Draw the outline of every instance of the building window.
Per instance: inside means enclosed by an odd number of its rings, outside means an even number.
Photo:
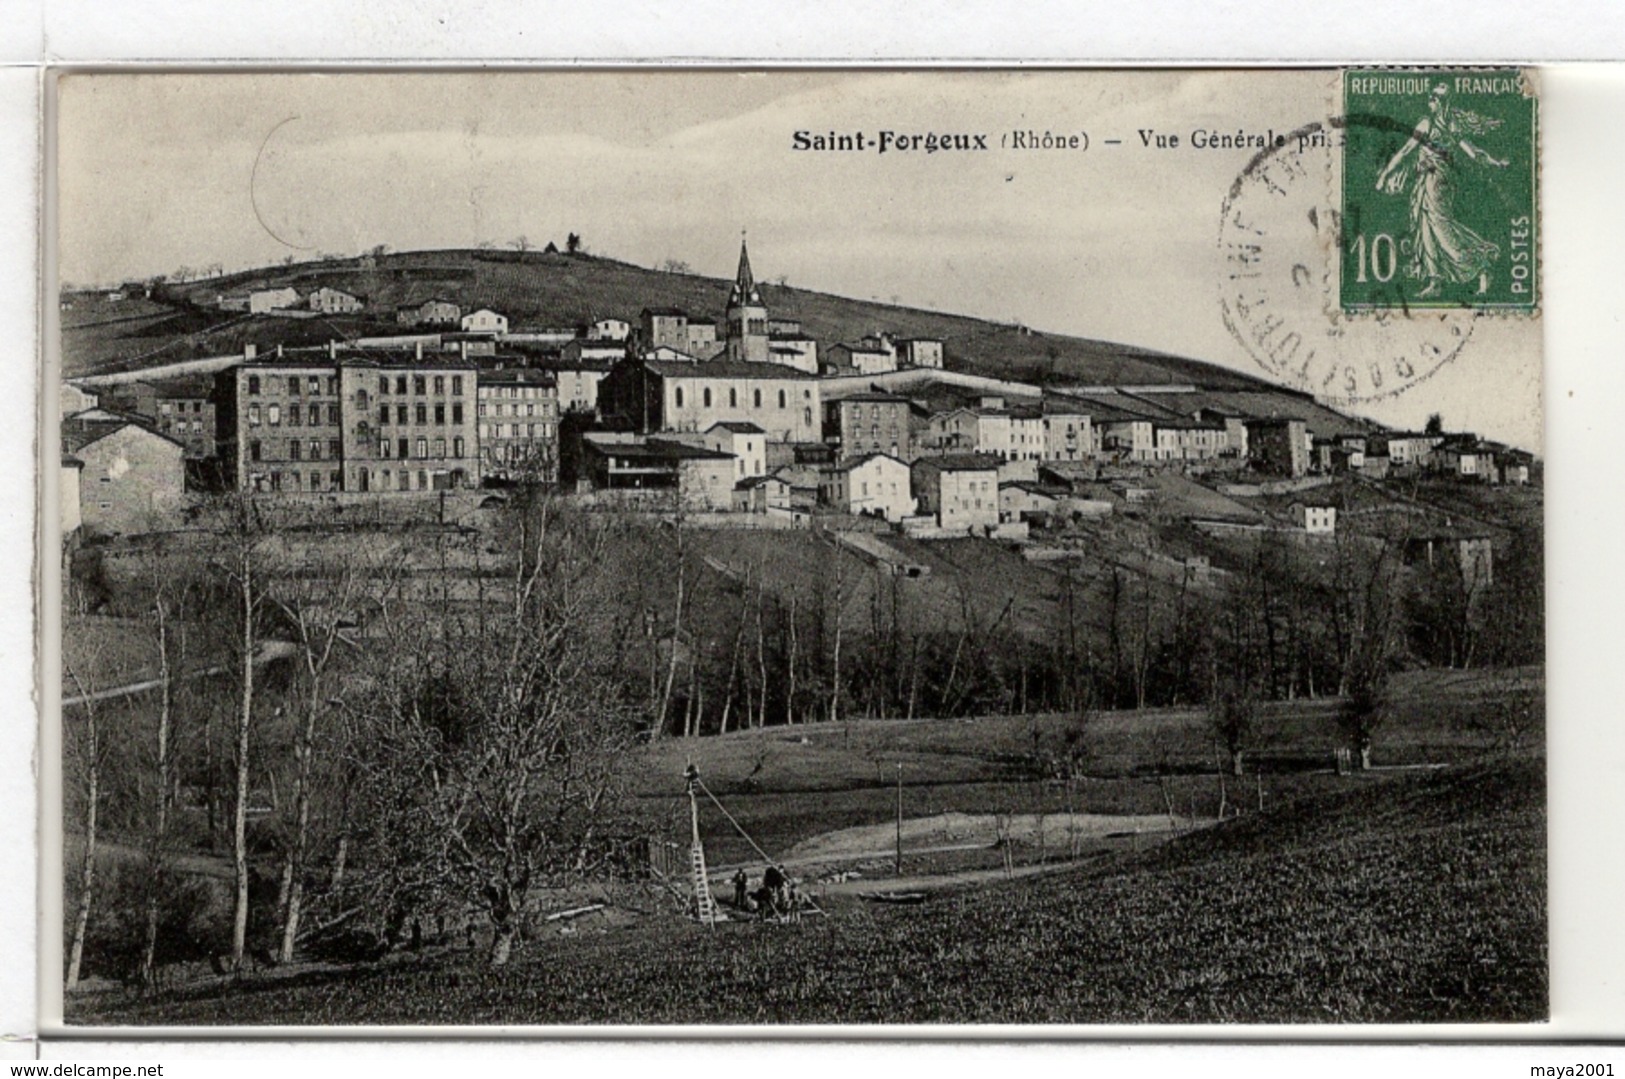
[[[410,490],[410,472],[405,470],[398,471],[398,489],[402,491]]]
[[[729,402],[730,408],[737,408],[737,391],[733,388],[729,388]]]
[[[451,405],[452,413],[452,423],[456,425],[461,425],[464,421],[464,405],[460,402],[456,402]]]
[[[787,396],[785,391],[781,389],[778,392],[778,407],[782,409],[787,407]]]
[[[679,409],[684,408],[684,396],[682,387],[676,387],[674,393],[675,407]]]
[[[389,381],[388,376],[380,375],[378,381],[378,391],[380,395],[386,395],[389,391]]]
[[[340,413],[340,407],[337,403],[328,404],[328,422],[330,425],[337,426],[341,424]]]
[[[706,408],[710,408],[712,403],[712,394],[710,388],[704,388],[702,392],[702,407]]]
[[[402,404],[396,406],[396,424],[405,426],[408,422],[408,406]]]
[[[379,458],[388,459],[391,455],[391,446],[390,442],[387,438],[379,440]]]
[[[279,404],[273,403],[267,406],[267,421],[269,425],[274,426],[280,425],[281,412]]]
[[[251,395],[258,395],[260,392],[260,378],[257,376],[249,376],[248,380],[248,387],[247,392]]]
[[[409,439],[405,438],[399,438],[397,442],[397,457],[404,459],[409,456]]]
[[[755,389],[753,392],[753,403],[754,407],[759,409],[762,404],[761,389]]]
[[[297,440],[292,440],[289,445],[289,454],[291,460],[298,461],[302,459],[302,444]]]
[[[342,471],[335,470],[330,473],[330,485],[333,490],[342,490],[343,486]]]
[[[437,459],[444,459],[446,455],[446,440],[443,438],[438,438],[434,440],[434,454]]]
[[[462,376],[452,376],[452,391],[453,395],[463,395],[463,380]]]
[[[327,391],[328,395],[337,397],[340,393],[339,377],[335,375],[327,376]]]
[[[427,377],[422,375],[413,376],[413,393],[420,396],[426,394],[427,390]]]
[[[341,441],[337,439],[330,439],[328,442],[328,454],[331,459],[338,460],[342,455],[342,448]]]
[[[290,405],[288,415],[288,422],[290,426],[299,426],[301,423],[301,410],[296,403],[295,405]]]
[[[404,375],[398,375],[395,380],[395,393],[398,395],[403,395],[407,393],[407,377]]]
[[[477,406],[477,416],[484,417],[487,413],[487,404],[481,401]]]
[[[455,437],[453,440],[453,456],[457,458],[462,458],[465,454],[465,446],[463,437]]]
[[[444,425],[446,420],[446,409],[444,404],[438,403],[434,407],[434,421],[436,425]]]
[[[417,458],[422,459],[426,458],[428,453],[427,447],[428,443],[426,438],[421,437],[416,440],[416,454]]]
[[[435,376],[433,380],[433,392],[437,395],[443,395],[445,392],[445,380],[444,376]]]
[[[302,379],[298,376],[289,376],[287,380],[289,394],[297,396],[301,393]]]
[[[380,425],[386,425],[389,423],[390,409],[388,405],[380,405],[379,412],[379,421]]]
[[[415,406],[415,416],[417,425],[427,425],[427,408],[426,404],[420,403]]]
[[[251,461],[258,462],[262,460],[262,445],[259,440],[249,441],[249,456]]]

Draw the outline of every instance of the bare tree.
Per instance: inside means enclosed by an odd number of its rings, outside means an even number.
[[[635,718],[602,643],[620,632],[615,609],[624,592],[607,555],[617,527],[603,515],[573,514],[555,499],[539,498],[518,512],[511,526],[509,595],[469,613],[446,609],[434,620],[415,612],[383,649],[363,708],[364,734],[352,748],[368,794],[369,846],[374,852],[373,873],[386,872],[370,901],[389,905],[393,923],[407,907],[454,902],[473,904],[489,918],[494,931],[488,961],[502,966],[511,955],[532,890],[551,875],[579,871],[615,798],[620,757],[630,743]]]
[[[531,249],[532,245],[528,238],[524,235],[519,235],[510,242],[512,247],[518,252],[523,253]]]
[[[78,899],[74,917],[65,982],[69,990],[78,984],[81,972],[84,947],[95,893],[98,813],[102,790],[103,745],[99,725],[98,690],[102,688],[96,673],[100,663],[100,649],[92,649],[77,658],[64,653],[63,667],[74,692],[74,704],[65,703],[64,715],[78,717],[78,723],[64,723],[69,749],[79,768],[84,800],[82,823],[83,852],[80,867]]]

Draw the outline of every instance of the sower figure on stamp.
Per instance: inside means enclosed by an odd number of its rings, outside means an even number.
[[[1416,298],[1425,298],[1437,293],[1442,279],[1461,284],[1478,278],[1480,295],[1489,290],[1489,271],[1500,255],[1499,247],[1476,233],[1456,218],[1453,208],[1457,150],[1467,158],[1502,169],[1509,161],[1496,158],[1468,140],[1466,136],[1484,134],[1500,126],[1501,121],[1450,105],[1447,86],[1437,85],[1428,99],[1429,114],[1419,121],[1410,137],[1388,162],[1376,178],[1376,189],[1389,195],[1401,195],[1409,184],[1411,242],[1407,275],[1427,282]],[[1406,161],[1414,151],[1415,161]]]

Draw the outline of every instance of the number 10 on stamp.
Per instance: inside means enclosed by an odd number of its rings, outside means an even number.
[[[1538,304],[1537,103],[1532,79],[1522,70],[1444,69],[1424,70],[1351,70],[1344,73],[1345,140],[1343,161],[1340,302],[1346,311],[1428,308],[1534,310]]]

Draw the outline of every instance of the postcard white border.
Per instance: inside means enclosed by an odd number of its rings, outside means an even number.
[[[1086,42],[1094,60],[1235,59],[1354,63],[1373,59],[1519,62],[1625,53],[1625,30],[1608,4],[1551,4],[1537,13],[1508,4],[1439,2],[1419,21],[1409,5],[1377,3],[1319,14],[1305,41],[1302,4],[1273,4],[1277,18],[1237,26],[1229,6],[1158,3],[1083,26],[1088,10],[1038,3],[1017,19],[1004,6],[967,14],[956,5],[922,4],[875,34],[875,12],[846,2],[800,13],[787,34],[783,20],[740,18],[760,5],[699,4],[678,16],[665,4],[595,5],[590,28],[579,16],[560,22],[553,6],[482,4],[474,17],[437,23],[447,5],[406,4],[392,21],[364,4],[295,2],[252,7],[222,20],[220,3],[175,2],[109,12],[79,0],[19,10],[0,85],[0,238],[11,258],[0,264],[0,315],[14,362],[0,368],[13,416],[0,429],[14,460],[34,460],[33,356],[42,309],[36,282],[40,63],[46,54],[75,63],[189,61],[211,66],[235,55],[252,64],[310,60],[440,60],[448,54],[523,52],[533,58],[713,58],[720,53],[792,62],[808,59],[971,60],[994,62],[1055,56],[1056,42]],[[1204,1028],[1070,1028],[1035,1033],[1040,1037],[1199,1039],[1619,1038],[1625,1031],[1625,939],[1618,910],[1625,883],[1617,823],[1625,819],[1625,739],[1614,706],[1622,699],[1619,614],[1625,563],[1615,554],[1625,523],[1613,462],[1621,453],[1617,410],[1625,401],[1616,253],[1625,251],[1617,182],[1625,146],[1615,118],[1625,113],[1625,67],[1547,67],[1543,72],[1544,209],[1546,233],[1546,386],[1551,818],[1552,1023],[1544,1027]],[[32,590],[34,484],[27,468],[2,474],[8,510],[0,524],[12,571],[0,577],[8,614],[0,623],[0,686],[13,719],[0,735],[0,779],[11,796],[1,821],[16,853],[34,850],[31,793],[35,776]],[[33,1030],[35,912],[28,858],[0,882],[0,939],[12,961],[0,966],[0,1029],[19,1034]],[[78,1059],[91,1045],[62,1041],[52,1055]],[[845,1035],[916,1038],[926,1031],[844,1031]],[[306,12],[323,14],[323,36],[305,36]],[[798,1033],[830,1038],[836,1031],[799,1027]],[[956,1033],[990,1037],[997,1030],[973,1028]],[[168,40],[176,25],[198,29]],[[125,1055],[137,1045],[104,1046]]]

